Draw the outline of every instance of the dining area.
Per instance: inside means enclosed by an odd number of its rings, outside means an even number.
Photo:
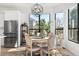
[[[52,33],[49,33],[48,36],[41,38],[37,37],[33,38],[35,37],[28,35],[30,34],[24,33],[25,44],[19,47],[13,48],[1,48],[1,56],[65,56],[67,53],[67,56],[69,52],[69,55],[73,55],[68,51],[66,51],[68,50],[60,47],[53,48],[51,47],[51,43],[50,43],[52,38],[52,34],[51,36]]]
[[[35,25],[34,26],[32,26],[33,24],[30,23],[30,26],[28,27],[28,25],[25,22],[24,25],[22,25],[23,26],[21,30],[22,30],[22,33],[21,33],[22,35],[21,35],[21,39],[23,39],[21,41],[23,40],[23,42],[21,42],[22,43],[21,46],[25,47],[25,50],[24,50],[25,51],[25,54],[24,54],[25,56],[62,56],[63,53],[61,52],[62,50],[66,50],[61,47],[61,44],[62,43],[61,40],[60,40],[61,38],[60,38],[60,35],[57,34],[56,37],[54,36],[54,34],[50,32],[50,26],[47,27],[47,29],[43,29],[43,28],[45,24],[43,24],[42,26],[40,25],[38,26],[39,27],[39,29],[37,27],[36,28],[34,28],[35,27]],[[55,38],[56,38],[56,44],[55,47],[52,48],[52,46],[51,46],[51,40],[55,40]],[[64,36],[61,35],[62,37]],[[32,17],[33,17],[33,14]],[[29,30],[28,29],[29,28]],[[59,34],[61,34],[59,33]],[[35,16],[35,15],[34,16]],[[36,24],[37,25],[37,24]],[[43,26],[43,27],[42,27]],[[55,41],[54,42],[55,42]],[[58,42],[57,41],[58,41]]]
[[[54,37],[54,36],[52,36],[53,34],[52,33],[48,33],[47,36],[44,36],[44,37],[39,37],[39,36],[41,33],[35,37],[35,36],[32,36],[25,32],[24,34],[24,38],[25,38],[25,44],[24,47],[25,47],[25,56],[62,56],[62,55],[65,55],[63,54],[66,51],[66,49],[64,49],[61,47],[61,43],[57,46],[54,48],[51,47],[51,39],[52,39],[52,37]],[[58,36],[59,37],[59,36]],[[59,39],[59,38],[58,38]],[[62,51],[63,51],[63,52]]]
[[[49,36],[42,38],[38,38],[40,37],[35,38],[26,33],[23,35],[25,35],[26,47],[26,55],[30,54],[29,53],[33,56],[48,56],[48,50],[50,49],[50,45],[49,42],[50,44],[49,40],[51,39],[51,35],[49,33]]]
[[[58,8],[57,7],[56,12],[54,8],[50,8],[55,4],[47,4],[47,2],[44,6],[44,4],[37,4],[39,3],[31,4],[21,4],[15,3],[17,4],[8,4],[10,5],[5,4],[1,4],[0,6],[2,6],[3,5],[5,9],[5,6],[7,6],[4,12],[4,9],[3,12],[0,13],[0,35],[1,33],[0,38],[0,55],[3,56],[68,56],[73,55],[68,49],[72,50],[72,47],[70,48],[71,45],[74,46],[71,44],[67,44],[72,42],[67,42],[70,40],[65,41],[65,40],[68,39],[68,35],[70,39],[71,40],[73,35],[70,36],[70,34],[73,34],[70,30],[69,28],[69,36],[68,33],[68,31],[66,27],[65,28],[65,24],[67,27],[68,23],[67,25],[64,21],[68,21],[66,20],[64,20],[64,15],[68,15],[63,12],[58,12]],[[18,9],[16,9],[17,8],[10,6],[12,5],[17,6]],[[59,4],[62,6],[66,6],[66,4]],[[74,38],[78,37],[74,35],[74,36],[73,39]],[[9,8],[12,10],[7,10]],[[11,9],[11,7],[14,8],[14,9]],[[63,10],[62,8],[59,9]],[[8,7],[9,5],[10,7]],[[20,7],[21,6],[23,7]],[[68,6],[67,7],[68,9]],[[49,8],[46,8],[47,7]],[[22,9],[19,9],[20,8]],[[52,12],[54,13],[51,13]]]
[[[28,22],[24,21],[22,23],[20,19],[19,21],[13,20],[7,20],[3,21],[4,23],[4,32],[6,33],[4,33],[7,37],[4,38],[4,43],[5,43],[3,48],[1,50],[3,54],[6,54],[4,53],[3,53],[5,49],[6,50],[8,50],[6,51],[10,54],[9,55],[12,53],[14,53],[14,55],[18,55],[23,53],[19,53],[23,51],[24,52],[23,55],[28,56],[48,56],[49,54],[49,50],[51,50],[51,48],[50,43],[51,45],[50,41],[52,38],[52,34],[50,30],[50,15],[47,13],[43,13],[43,6],[42,6],[39,4],[34,4],[33,9],[32,7],[31,14],[29,16]],[[14,14],[13,12],[12,14]],[[29,25],[28,23],[29,21]]]

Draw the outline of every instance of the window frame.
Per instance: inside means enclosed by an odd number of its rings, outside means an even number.
[[[79,44],[79,35],[78,37],[79,33],[79,19],[78,21],[79,17],[78,18],[79,14],[79,4],[78,3],[74,5],[77,5],[77,19],[78,23],[77,21],[77,27],[71,28],[69,28],[69,8],[68,11],[68,40],[75,43]],[[74,41],[69,39],[69,30],[78,30],[77,35],[77,42]],[[73,5],[73,7],[74,7],[74,6]],[[71,25],[72,25],[72,24],[71,23]]]
[[[64,27],[62,27],[56,28],[56,14],[58,13],[55,13],[55,33],[56,35],[56,30],[62,30],[63,32]],[[62,12],[57,12],[60,13],[64,13]],[[62,21],[64,22],[64,20]],[[64,25],[64,23],[62,24]],[[64,15],[63,14],[63,16],[64,16]]]
[[[50,20],[50,14],[46,13],[42,13],[42,14],[30,14],[29,17],[29,25],[30,23],[30,15],[43,15],[46,14],[44,15],[49,15],[49,23],[51,23]],[[30,35],[30,30],[39,30],[40,33],[40,30],[44,30],[45,29],[40,29],[40,27],[39,25],[39,29],[37,29],[29,28],[29,33]],[[47,30],[46,28],[45,30]],[[41,17],[40,16],[40,18],[41,18]],[[39,23],[40,23],[40,22],[39,21]]]

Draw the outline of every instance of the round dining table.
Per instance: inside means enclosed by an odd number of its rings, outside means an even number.
[[[48,41],[47,41],[49,37],[45,37],[43,38],[32,38],[32,44],[37,44],[35,45],[39,44],[37,45],[41,46],[41,44],[47,44]]]

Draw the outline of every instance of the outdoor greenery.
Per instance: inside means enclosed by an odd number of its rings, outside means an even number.
[[[77,25],[77,7],[72,8],[74,9],[69,10],[69,20],[70,22],[69,27],[72,27],[72,21],[74,21],[74,26],[77,27],[76,23]]]
[[[49,19],[49,15],[45,15],[44,14],[40,15],[33,15],[31,16],[31,20],[32,20],[30,24],[31,24],[32,30],[30,32],[31,35],[34,36],[38,36],[43,37],[47,36],[47,35],[50,31],[50,26]],[[33,26],[33,27],[32,28],[32,26]]]
[[[46,32],[50,32],[50,26],[49,21],[47,24],[46,22],[43,18],[41,21],[40,19],[40,25],[38,24],[39,22],[36,23],[35,27],[40,27],[41,32],[42,31],[45,30]]]

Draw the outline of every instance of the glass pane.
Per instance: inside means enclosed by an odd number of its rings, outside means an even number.
[[[64,37],[63,38],[63,33],[64,21],[64,13],[56,13],[56,43],[57,47],[60,46],[61,46],[61,42]]]
[[[63,30],[56,30],[56,35],[58,38],[59,39],[63,39]]]
[[[39,29],[39,15],[32,15],[34,14],[30,15],[29,26],[30,29]]]
[[[77,18],[77,5],[75,5],[75,6],[69,9],[69,28],[77,28],[77,21],[78,23]]]
[[[61,47],[62,41],[64,38],[63,34],[63,30],[56,30],[56,44],[58,48],[58,46]]]
[[[74,42],[78,43],[78,22],[77,15],[78,17],[77,12],[78,14],[77,9],[77,4],[75,5],[69,9],[69,14],[68,12],[69,16],[69,21],[68,26],[69,24],[68,28],[70,29],[68,29],[69,39],[70,40]]]
[[[56,28],[62,28],[63,26],[64,14],[65,13],[56,13]]]
[[[42,14],[40,17],[40,29],[41,29],[47,32],[50,32],[50,24],[49,21],[50,23],[49,19],[49,15],[47,14]]]
[[[78,30],[76,29],[73,29],[69,30],[69,40],[76,42],[77,42],[77,34]]]
[[[36,15],[32,14],[31,16],[30,14],[30,20],[29,25],[30,29],[29,33],[30,31],[30,35],[38,37],[39,36],[40,37],[44,37],[48,35],[46,34],[50,32],[50,27],[49,18],[49,14],[44,14]],[[39,30],[40,30],[40,31],[39,32]]]

